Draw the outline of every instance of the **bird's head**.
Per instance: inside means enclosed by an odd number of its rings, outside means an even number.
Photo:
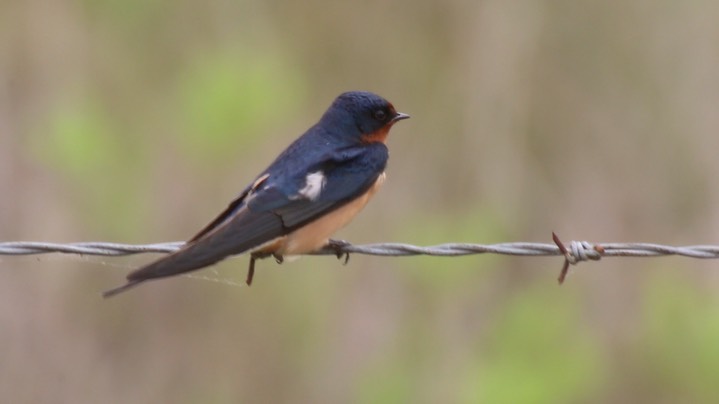
[[[409,115],[397,112],[392,104],[383,98],[370,92],[353,91],[344,93],[337,97],[320,121],[325,123],[338,132],[337,134],[346,138],[350,141],[364,143],[384,142],[389,131],[393,124],[400,120],[407,119]]]

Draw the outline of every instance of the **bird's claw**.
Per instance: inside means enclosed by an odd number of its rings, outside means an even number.
[[[344,260],[343,265],[346,265],[348,263],[350,256],[349,252],[346,252],[345,249],[346,247],[351,245],[350,243],[344,240],[338,240],[330,239],[325,247],[334,251],[337,259],[341,259],[344,255]]]
[[[282,264],[284,262],[284,258],[281,254],[266,252],[255,252],[250,254],[250,261],[246,280],[246,284],[250,286],[253,280],[255,269],[255,260],[267,258],[272,256],[278,264]],[[337,258],[341,260],[344,256],[344,266],[348,263],[350,256],[349,252],[344,251],[346,247],[352,245],[348,242],[343,240],[338,240],[330,239],[324,248],[334,251]]]
[[[273,256],[278,264],[283,264],[284,260],[283,256],[278,254],[265,252],[255,252],[250,254],[250,261],[246,280],[246,284],[249,286],[251,285],[253,280],[255,269],[255,261],[259,259],[263,259],[268,257]]]
[[[282,264],[284,261],[284,259],[282,255],[274,254],[271,255],[274,257],[277,264]]]

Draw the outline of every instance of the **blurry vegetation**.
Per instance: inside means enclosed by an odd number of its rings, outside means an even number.
[[[103,106],[100,98],[89,95],[80,99],[68,100],[49,116],[48,122],[38,127],[29,139],[29,148],[36,158],[55,174],[56,180],[61,180],[67,188],[76,193],[72,201],[88,215],[84,218],[89,225],[95,218],[105,216],[110,212],[123,220],[111,220],[107,222],[118,229],[120,234],[130,234],[142,221],[134,220],[140,213],[137,208],[138,199],[136,194],[125,192],[118,192],[118,190],[135,188],[142,183],[143,177],[142,172],[147,169],[148,162],[144,157],[142,151],[135,148],[123,134],[127,129],[118,122],[114,122],[112,113]],[[108,173],[113,173],[110,179]]]
[[[181,114],[181,124],[185,131],[180,139],[182,149],[189,157],[201,157],[203,164],[232,157],[237,158],[238,150],[246,150],[260,139],[249,139],[247,134],[256,134],[283,127],[283,123],[296,118],[297,104],[304,96],[300,76],[286,64],[280,61],[277,56],[267,55],[265,50],[202,55],[182,75],[180,80]]]
[[[646,297],[644,302],[642,331],[637,342],[637,356],[633,358],[641,369],[640,387],[652,390],[661,385],[666,398],[670,401],[713,402],[719,397],[716,384],[717,366],[719,362],[719,347],[716,342],[719,338],[719,300],[716,295],[697,293],[698,287],[685,277],[674,275],[664,275],[651,280],[646,286]]]
[[[476,367],[471,374],[478,383],[472,383],[468,380],[464,392],[466,402],[576,402],[587,401],[597,394],[607,379],[604,354],[598,340],[583,322],[580,309],[570,303],[577,296],[557,296],[546,289],[534,286],[520,290],[506,302],[505,310],[497,314],[496,320],[488,326],[492,327],[487,343],[476,354]]]

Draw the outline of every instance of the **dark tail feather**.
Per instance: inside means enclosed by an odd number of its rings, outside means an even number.
[[[121,286],[105,291],[102,294],[103,298],[109,298],[128,290],[138,285],[145,280],[132,280]]]
[[[145,281],[160,278],[177,275],[189,272],[211,265],[220,261],[226,257],[226,255],[196,253],[190,245],[190,248],[184,249],[149,264],[134,271],[127,275],[127,283],[116,288],[103,292],[103,297],[108,298],[130,289]]]
[[[176,252],[155,261],[130,273],[127,277],[127,284],[105,292],[103,297],[110,297],[129,289],[147,280],[172,276],[190,272],[216,263],[231,255],[239,254],[283,235],[285,231],[281,218],[272,212],[252,212],[244,211],[238,213],[235,217],[219,227],[207,233],[199,239],[186,245]]]

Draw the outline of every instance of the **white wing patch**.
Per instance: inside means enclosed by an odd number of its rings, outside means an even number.
[[[305,180],[305,186],[299,190],[298,197],[297,199],[302,198],[308,199],[312,201],[316,200],[319,196],[326,182],[326,178],[321,170],[313,173],[308,174]]]

